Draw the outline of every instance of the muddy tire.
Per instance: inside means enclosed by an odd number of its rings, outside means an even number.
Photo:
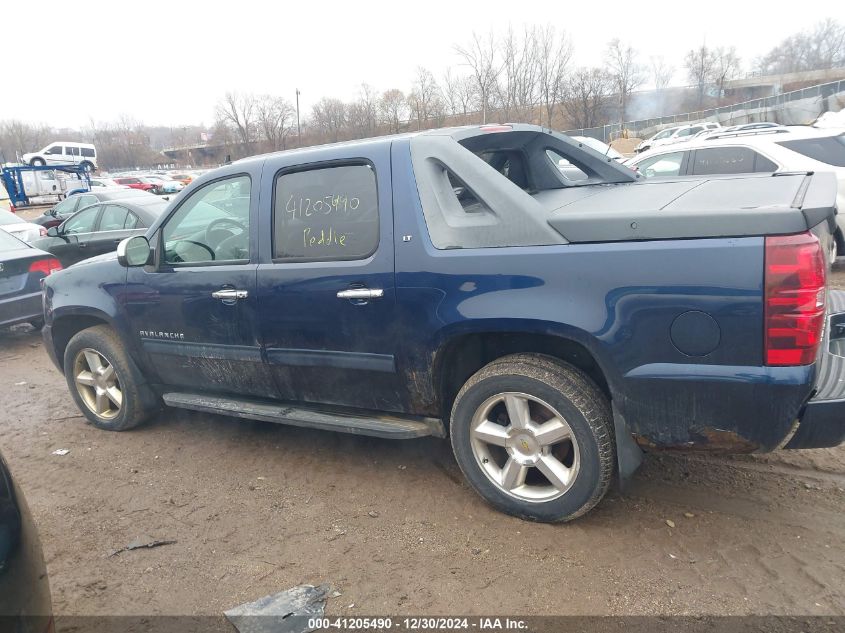
[[[158,398],[146,384],[139,370],[126,353],[119,339],[110,327],[102,325],[82,330],[70,339],[64,354],[64,367],[66,380],[70,391],[79,409],[94,426],[103,430],[122,431],[135,427],[144,421],[159,408]]]
[[[537,354],[515,354],[498,359],[482,368],[467,381],[456,397],[451,414],[451,442],[457,462],[472,487],[488,502],[500,511],[526,519],[545,522],[568,522],[585,514],[601,500],[609,486],[615,465],[615,448],[612,415],[608,399],[588,376],[579,370],[554,358]]]

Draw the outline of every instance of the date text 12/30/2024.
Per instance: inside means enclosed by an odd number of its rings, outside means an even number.
[[[500,617],[406,617],[402,618],[380,617],[342,617],[330,618],[308,618],[308,624],[309,630],[374,631],[394,630],[399,631],[435,631],[458,630],[501,630],[524,631],[528,630],[528,623],[524,620],[516,618]]]

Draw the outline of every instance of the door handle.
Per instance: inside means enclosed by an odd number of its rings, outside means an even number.
[[[341,299],[347,299],[351,300],[358,299],[365,299],[363,300],[379,298],[383,297],[384,293],[383,289],[354,288],[350,289],[344,290],[337,292],[337,297]]]
[[[248,297],[248,290],[222,289],[212,293],[212,298],[228,301],[236,301],[240,299],[244,299]]]

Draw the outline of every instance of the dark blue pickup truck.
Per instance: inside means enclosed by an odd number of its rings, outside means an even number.
[[[696,177],[641,181],[637,174],[578,142],[534,125],[508,125],[449,129],[303,149],[250,158],[216,170],[193,182],[145,234],[122,242],[116,254],[84,261],[44,280],[45,342],[81,411],[100,429],[126,430],[165,406],[390,438],[450,435],[456,459],[471,485],[496,508],[542,522],[569,520],[584,514],[603,497],[615,473],[625,478],[637,467],[643,447],[748,452],[837,445],[845,434],[845,299],[826,288],[835,219],[836,180],[824,173]]]

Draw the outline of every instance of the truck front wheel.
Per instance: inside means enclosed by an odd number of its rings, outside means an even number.
[[[583,515],[599,502],[609,488],[615,460],[615,452],[612,415],[608,399],[590,378],[577,369],[554,358],[538,354],[515,354],[492,361],[471,377],[457,395],[451,414],[451,441],[457,462],[471,485],[486,501],[503,512],[527,519],[548,522],[568,521]]]
[[[64,367],[67,384],[79,409],[94,426],[104,430],[121,431],[129,429],[145,421],[156,409],[157,398],[145,383],[139,370],[126,353],[119,339],[110,327],[102,325],[80,331],[70,339],[64,354]]]
[[[32,166],[43,166],[46,164],[44,159],[39,157],[34,157],[36,158],[31,159],[30,164]]]

